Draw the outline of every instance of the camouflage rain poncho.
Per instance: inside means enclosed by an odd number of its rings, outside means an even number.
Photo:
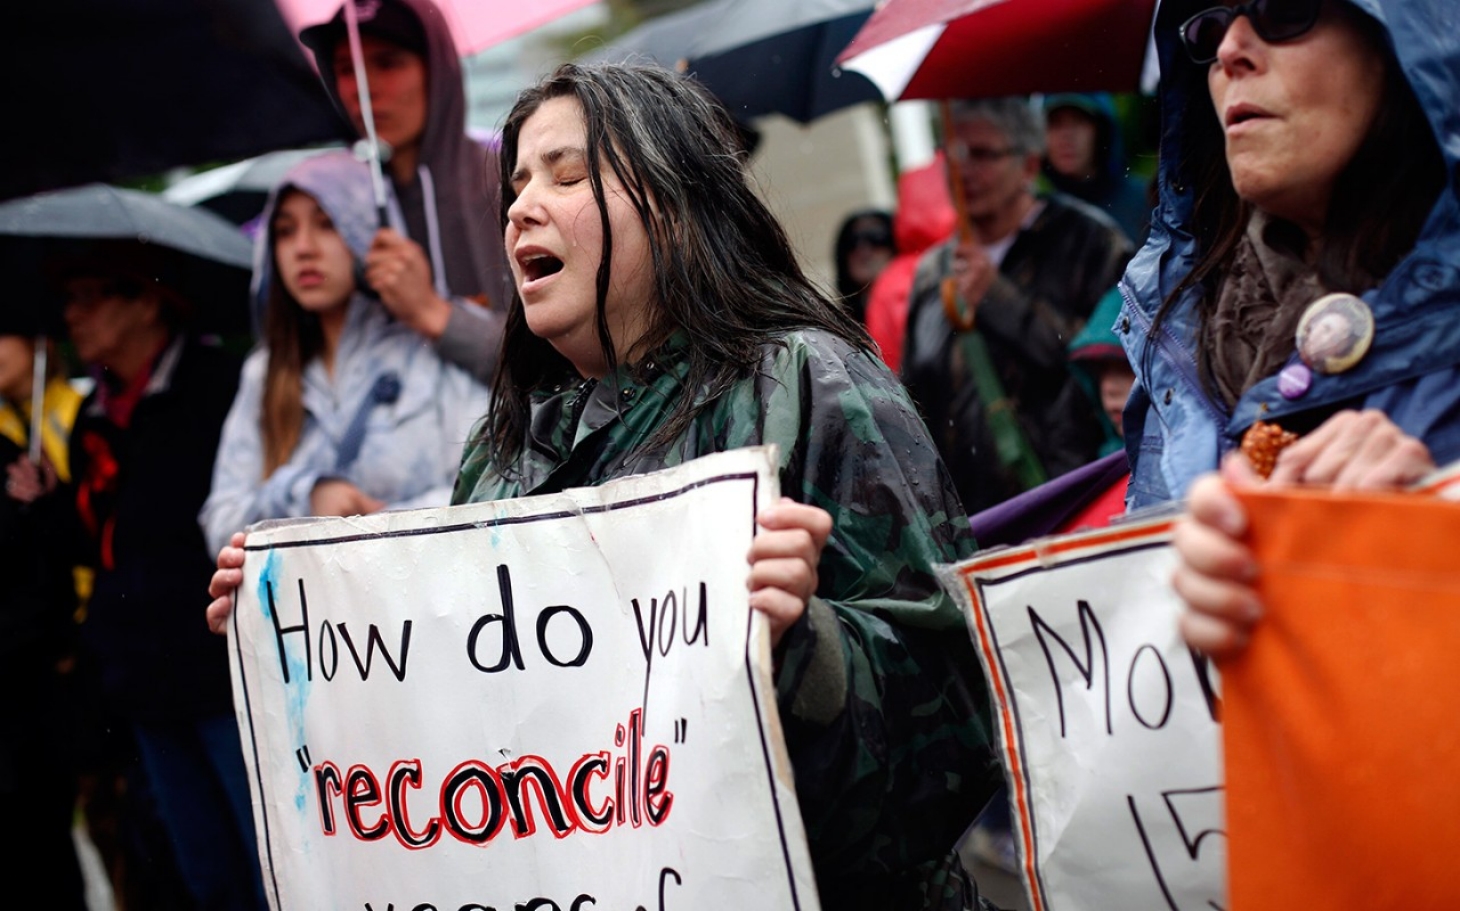
[[[825,332],[805,330],[765,347],[758,375],[744,379],[702,410],[689,429],[671,444],[641,455],[631,452],[662,425],[683,389],[684,368],[668,350],[650,363],[648,385],[633,384],[624,369],[600,382],[571,383],[533,397],[531,441],[520,461],[518,478],[506,481],[491,469],[485,445],[468,446],[453,502],[477,502],[559,491],[669,467],[705,454],[760,444],[778,445],[782,493],[831,512],[835,526],[819,567],[819,589],[802,620],[786,633],[777,652],[779,705],[824,908],[961,908],[970,900],[951,849],[1001,779],[993,752],[987,695],[963,617],[932,576],[932,565],[965,559],[976,548],[950,479],[901,385],[875,357]]]

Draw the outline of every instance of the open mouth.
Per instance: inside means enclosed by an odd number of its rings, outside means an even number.
[[[559,273],[565,265],[562,260],[549,254],[534,254],[521,260],[521,266],[524,278],[528,283]]]
[[[1229,128],[1252,120],[1261,119],[1268,116],[1266,112],[1256,108],[1243,105],[1235,108],[1228,112],[1225,123]]]

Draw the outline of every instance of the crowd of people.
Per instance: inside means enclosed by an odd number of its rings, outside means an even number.
[[[176,870],[182,908],[266,908],[223,637],[242,572],[244,529],[255,521],[500,500],[600,484],[719,451],[774,442],[784,500],[761,513],[747,563],[751,606],[770,621],[781,723],[824,908],[990,909],[957,850],[980,813],[996,833],[1002,784],[988,688],[961,616],[934,572],[975,553],[972,517],[1099,458],[1125,453],[1124,511],[1188,500],[1176,537],[1186,641],[1219,658],[1240,652],[1262,616],[1235,485],[1395,489],[1460,456],[1460,321],[1454,320],[1452,115],[1444,93],[1415,73],[1437,58],[1454,65],[1456,40],[1415,59],[1401,44],[1426,28],[1424,6],[1395,0],[1392,21],[1363,0],[1278,0],[1234,6],[1168,1],[1157,18],[1162,126],[1158,173],[1136,175],[1109,96],[970,98],[949,103],[939,158],[904,178],[898,211],[855,210],[836,236],[836,287],[824,290],[803,271],[783,229],[752,189],[743,127],[692,78],[653,66],[565,64],[520,95],[490,147],[467,136],[460,64],[446,22],[429,0],[380,0],[359,6],[360,47],[389,183],[383,206],[367,166],[348,153],[323,153],[295,165],[273,190],[259,222],[252,294],[256,344],[242,359],[191,331],[199,292],[174,279],[164,249],[112,244],[49,266],[71,348],[94,383],[83,400],[27,322],[0,325],[0,459],[7,467],[0,531],[9,577],[0,622],[10,700],[0,717],[0,790],[35,823],[27,857],[60,871],[51,905],[86,908],[71,832],[83,778],[100,763],[75,743],[81,722],[110,739],[106,767],[166,833],[165,859],[130,851],[133,864]],[[340,110],[366,132],[343,10],[302,33]],[[1296,438],[1262,478],[1236,449],[1254,424],[1278,424]],[[123,905],[174,907],[134,891]]]

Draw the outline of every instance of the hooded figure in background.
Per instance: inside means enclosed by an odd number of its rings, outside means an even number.
[[[389,228],[377,232],[363,264],[365,280],[395,317],[435,343],[441,356],[488,382],[495,368],[511,281],[501,231],[496,228],[499,194],[495,148],[485,148],[466,133],[467,103],[459,57],[445,17],[429,0],[356,0],[363,54],[377,135],[388,149]],[[303,29],[300,38],[313,52],[330,96],[364,136],[360,95],[341,8],[330,21]]]
[[[382,509],[447,505],[462,449],[490,401],[487,388],[462,369],[446,362],[351,282],[352,262],[359,262],[370,248],[374,213],[368,169],[346,152],[316,156],[293,167],[269,197],[257,242],[261,260],[269,266],[260,280],[264,310],[262,344],[245,360],[238,393],[224,425],[210,493],[199,517],[212,552],[218,552],[234,533],[259,520],[310,515],[363,514]]]
[[[833,249],[838,295],[858,322],[865,322],[867,305],[871,287],[877,277],[894,257],[897,251],[893,231],[893,214],[876,208],[853,211],[846,217],[839,228]]]
[[[1152,206],[1147,181],[1130,173],[1113,100],[1108,93],[1065,93],[1046,96],[1043,105],[1046,117],[1047,149],[1042,172],[1054,190],[1076,197],[1103,210],[1110,215],[1132,240],[1139,243],[1145,236]]]
[[[903,173],[898,179],[898,205],[892,219],[897,253],[874,281],[869,291],[865,320],[869,332],[878,346],[884,362],[896,373],[900,370],[910,295],[918,261],[929,248],[947,239],[956,228],[956,214],[949,194],[943,153],[938,152],[930,163]]]
[[[1102,457],[1123,448],[1123,413],[1134,379],[1134,374],[1127,359],[1115,326],[1121,306],[1121,298],[1117,288],[1112,288],[1098,303],[1090,319],[1069,346],[1070,367],[1082,390],[1097,406],[1099,419],[1104,435],[1099,453]]]

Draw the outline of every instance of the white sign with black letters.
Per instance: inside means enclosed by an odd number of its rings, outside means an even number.
[[[981,555],[944,571],[944,584],[964,608],[992,690],[1022,874],[1034,911],[1134,908],[1212,911],[1226,906],[1226,838],[1224,830],[1218,683],[1214,669],[1182,643],[1175,625],[1181,603],[1169,583],[1174,564],[1169,518],[1069,535]]]
[[[816,909],[819,905],[778,722],[765,621],[748,607],[746,557],[757,511],[778,497],[771,452],[753,449],[706,457],[675,469],[552,496],[342,519],[262,524],[248,534],[244,575],[230,631],[235,697],[251,779],[267,890],[274,911],[616,911],[721,908]]]

